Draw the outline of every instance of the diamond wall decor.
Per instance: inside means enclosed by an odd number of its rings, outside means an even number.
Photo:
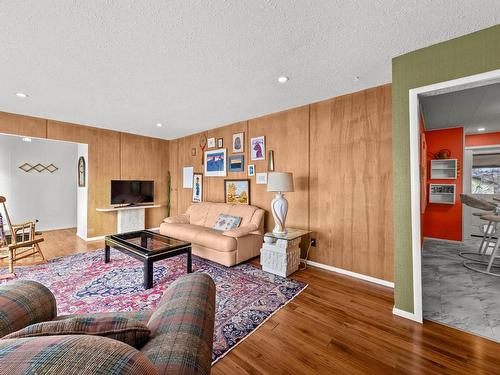
[[[58,167],[57,167],[53,164],[52,163],[46,166],[40,163],[39,163],[35,165],[34,166],[28,163],[25,163],[21,165],[22,166],[17,167],[25,172],[30,172],[34,170],[40,173],[44,171],[49,171],[47,172],[53,173],[59,169]]]

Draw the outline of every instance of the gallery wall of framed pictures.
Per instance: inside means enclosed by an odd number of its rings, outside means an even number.
[[[272,151],[266,149],[266,137],[262,136],[247,138],[244,131],[232,133],[230,137],[211,137],[203,136],[203,142],[200,141],[199,150],[202,155],[201,159],[202,173],[194,173],[192,185],[192,203],[198,203],[203,201],[204,182],[208,184],[208,188],[213,192],[214,186],[219,192],[222,187],[219,183],[210,182],[212,178],[227,177],[224,181],[224,198],[226,202],[238,204],[250,204],[250,187],[252,179],[257,186],[267,184],[267,168],[274,165],[274,156]],[[197,156],[197,147],[190,149],[192,158]],[[270,159],[265,167],[254,161],[264,161]],[[242,179],[245,173],[248,178]]]

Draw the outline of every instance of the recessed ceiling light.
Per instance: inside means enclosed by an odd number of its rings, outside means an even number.
[[[33,140],[29,137],[23,137],[22,140],[24,142],[30,142]]]
[[[289,79],[289,78],[285,76],[281,76],[278,78],[278,82],[280,83],[284,83],[288,81]]]
[[[485,131],[485,128],[483,127],[476,129],[479,131]]]
[[[158,123],[155,125],[159,128],[161,128],[163,126],[162,123]]]
[[[16,96],[20,98],[27,98],[28,96],[27,94],[20,92],[19,92],[15,94],[17,95]]]

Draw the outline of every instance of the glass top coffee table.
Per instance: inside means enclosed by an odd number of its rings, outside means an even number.
[[[107,236],[105,238],[105,263],[110,262],[110,247],[119,251],[143,262],[144,266],[144,288],[149,290],[153,285],[153,263],[157,261],[183,254],[187,254],[187,273],[192,273],[191,243],[179,240],[147,230],[131,232]]]

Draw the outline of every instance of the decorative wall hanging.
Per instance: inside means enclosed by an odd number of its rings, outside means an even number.
[[[196,156],[196,148],[192,148],[191,151],[191,156]]]
[[[204,152],[207,145],[207,139],[205,135],[202,135],[200,138],[199,145],[201,152],[201,163],[203,166],[204,162]]]
[[[256,173],[256,184],[267,184],[267,178],[268,174],[266,173]]]
[[[206,151],[205,154],[206,163],[205,164],[205,176],[209,177],[218,176],[226,176],[226,149],[215,149],[217,150]]]
[[[246,179],[242,179],[240,180],[225,180],[225,202],[231,204],[239,204],[250,205],[250,180]]]
[[[208,148],[212,148],[216,147],[216,142],[215,138],[209,138],[208,141]]]
[[[275,170],[274,163],[274,151],[270,150],[268,153],[268,171],[272,172],[273,171]]]
[[[228,168],[229,172],[243,172],[244,170],[244,155],[232,155],[234,156],[229,156],[228,161]]]
[[[251,138],[251,144],[250,142],[251,148],[251,160],[265,160],[265,139],[264,135],[259,137]]]
[[[203,186],[203,174],[199,173],[195,173],[193,176],[192,200],[192,202],[197,203],[202,202]]]
[[[244,152],[244,133],[242,132],[240,133],[233,134],[232,151],[234,153],[240,153]]]
[[[183,188],[192,188],[193,178],[194,168],[192,167],[183,167]]]
[[[53,173],[59,169],[59,168],[54,165],[55,164],[50,164],[46,166],[42,164],[39,163],[35,165],[34,166],[28,163],[25,163],[21,165],[22,166],[17,167],[25,172],[29,172],[33,170],[34,170],[40,173],[44,171],[49,171],[47,172]]]
[[[223,138],[218,138],[217,141],[217,146],[218,148],[222,148],[223,146]]]
[[[81,187],[85,187],[86,185],[86,165],[85,158],[82,156],[81,156],[78,161],[78,186]]]
[[[255,174],[255,166],[254,164],[250,164],[249,166],[248,164],[248,176],[254,176]]]

